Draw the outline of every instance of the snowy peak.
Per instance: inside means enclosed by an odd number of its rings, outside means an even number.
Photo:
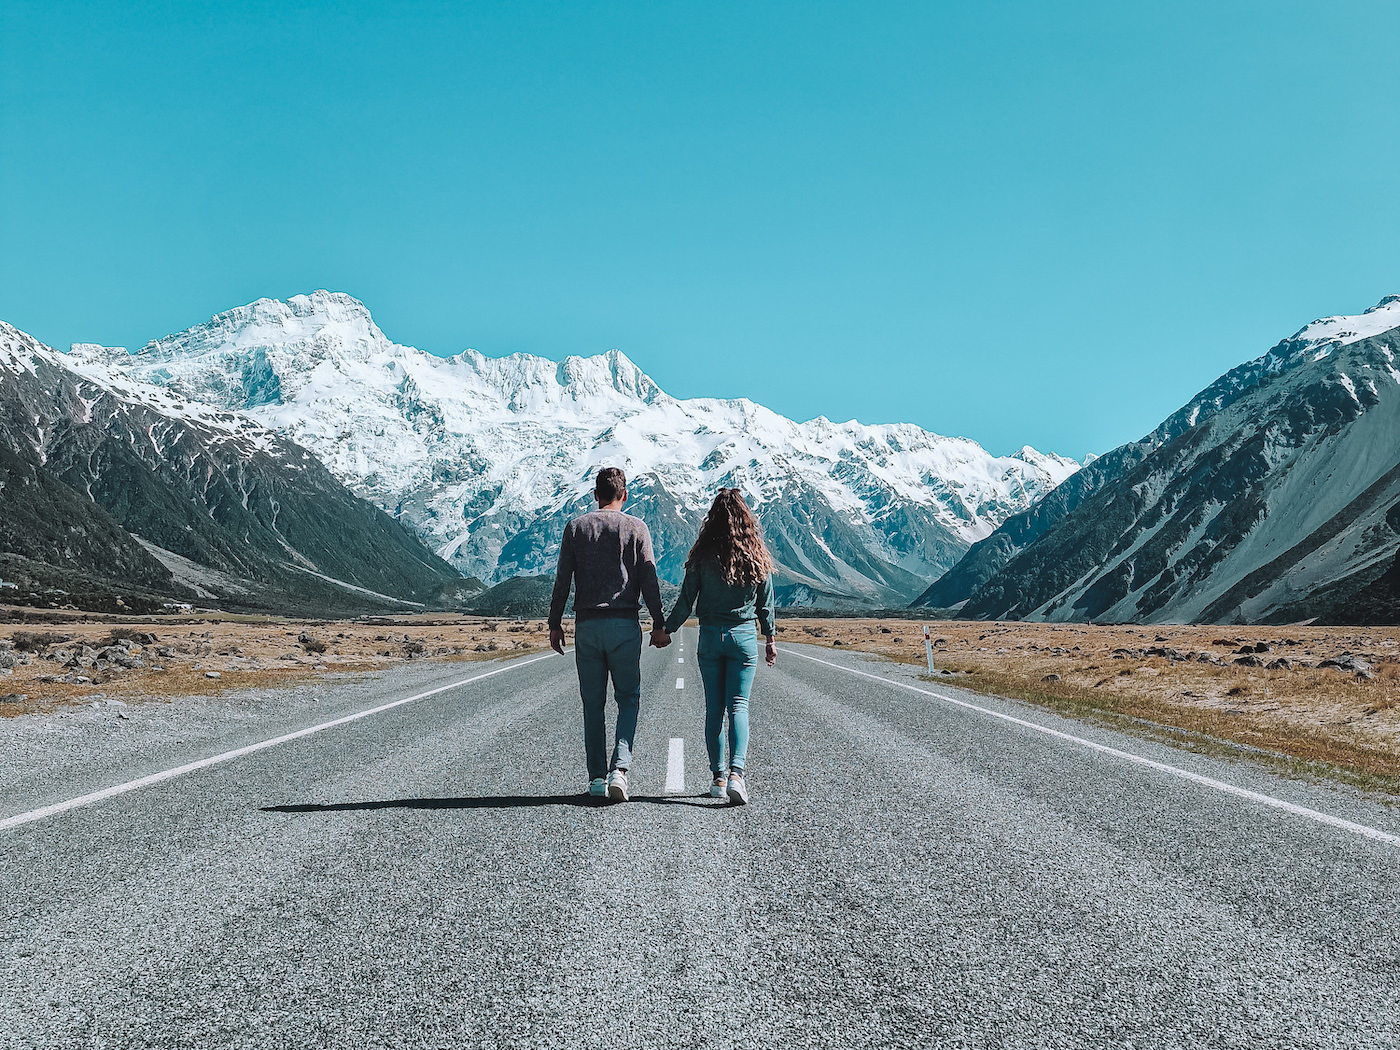
[[[559,362],[533,355],[517,353],[501,358],[490,358],[469,349],[450,361],[474,373],[482,389],[491,391],[514,411],[532,411],[571,402],[577,405],[592,404],[606,409],[650,405],[668,399],[664,392],[621,351],[615,349],[594,357],[570,356]],[[402,348],[407,352],[421,357],[420,364],[428,368],[443,360],[416,349]]]
[[[632,398],[644,404],[650,404],[665,396],[656,384],[619,350],[613,349],[602,355],[588,358],[569,356],[558,365],[558,381],[578,399],[582,396],[594,396],[610,391]]]
[[[1387,332],[1400,326],[1400,295],[1390,295],[1383,298],[1378,304],[1355,316],[1334,316],[1316,320],[1298,331],[1286,343],[1313,346],[1323,343],[1332,343],[1344,345]]]
[[[551,571],[563,522],[587,506],[592,476],[601,465],[621,466],[633,481],[639,512],[651,513],[658,547],[681,559],[716,487],[735,486],[748,493],[780,550],[786,579],[809,590],[891,603],[906,601],[1009,515],[1024,509],[1078,468],[1072,460],[1027,448],[1010,457],[993,457],[971,440],[940,436],[909,424],[869,426],[818,419],[798,424],[746,399],[674,399],[619,350],[555,361],[524,353],[493,359],[470,349],[448,358],[389,341],[357,299],[322,290],[281,303],[264,299],[150,344],[126,360],[102,356],[102,364],[126,368],[131,377],[201,403],[240,412],[314,452],[343,483],[417,530],[436,551],[466,573],[488,581]],[[680,568],[663,558],[663,573]]]
[[[213,352],[226,355],[236,351],[288,345],[302,347],[314,358],[334,353],[362,360],[390,344],[362,302],[344,293],[319,290],[307,295],[295,295],[285,302],[265,298],[214,316],[208,321],[187,331],[152,341],[136,352],[138,357],[150,363],[170,361]]]

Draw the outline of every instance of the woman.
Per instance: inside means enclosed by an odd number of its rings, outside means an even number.
[[[665,625],[668,634],[678,631],[695,607],[700,625],[697,659],[706,697],[705,737],[713,779],[709,795],[741,804],[749,802],[744,776],[749,724],[748,701],[758,661],[756,618],[766,638],[766,663],[775,665],[773,563],[761,537],[757,521],[736,487],[719,490],[702,524],[699,535],[686,560],[685,575],[680,596]],[[723,733],[726,712],[729,720],[729,766],[725,775]]]

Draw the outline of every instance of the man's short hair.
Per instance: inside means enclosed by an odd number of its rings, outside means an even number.
[[[614,467],[608,467],[599,471],[595,484],[595,498],[600,505],[607,505],[624,496],[626,492],[626,479],[622,470]]]

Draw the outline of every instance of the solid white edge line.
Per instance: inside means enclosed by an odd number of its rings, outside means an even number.
[[[665,787],[666,793],[680,793],[684,791],[685,784],[684,767],[684,743],[683,738],[670,738],[668,752]]]
[[[994,718],[1198,784],[1218,791],[1290,813],[1370,839],[1400,847],[1400,836],[1186,770],[1181,768],[1118,749],[952,697],[874,674],[824,660],[790,649],[783,651],[803,659],[937,699]]]
[[[115,796],[166,781],[328,729],[348,723],[540,661],[556,654],[551,652],[530,658],[414,695],[250,745],[189,763],[71,799],[0,819],[0,832],[95,803]]]

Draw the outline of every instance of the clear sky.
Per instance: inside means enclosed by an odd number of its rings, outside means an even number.
[[[58,347],[81,340],[133,346],[253,299],[330,288],[362,298],[391,339],[437,352],[593,354],[618,346],[675,396],[747,396],[789,416],[913,422],[1008,452],[1026,443],[1078,457],[1138,437],[1215,377],[1320,315],[1359,312],[1400,287],[1400,4],[1384,2],[1089,2],[505,3],[96,3],[0,2],[0,317]]]

